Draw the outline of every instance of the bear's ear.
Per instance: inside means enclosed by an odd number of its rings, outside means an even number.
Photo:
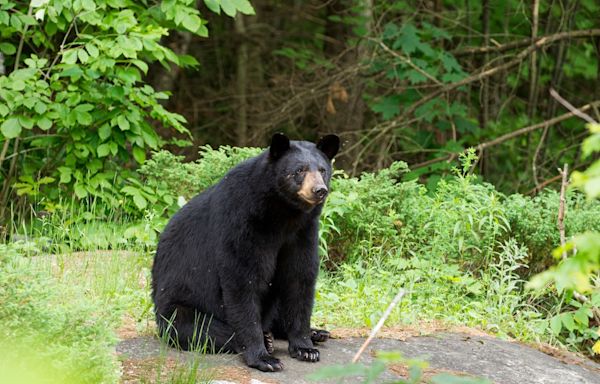
[[[281,133],[277,133],[272,136],[270,147],[270,157],[273,159],[277,159],[281,157],[290,147],[290,141],[287,136]]]
[[[320,139],[316,146],[320,150],[331,160],[335,157],[340,147],[340,138],[336,135],[327,135]]]

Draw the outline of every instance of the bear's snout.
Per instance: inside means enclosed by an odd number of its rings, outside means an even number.
[[[316,199],[321,200],[322,200],[327,196],[328,192],[328,190],[326,186],[324,185],[320,185],[313,187],[312,191],[316,198]]]

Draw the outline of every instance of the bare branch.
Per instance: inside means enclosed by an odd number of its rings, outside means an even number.
[[[524,134],[528,133],[547,126],[551,126],[575,116],[577,114],[573,112],[569,112],[546,121],[522,128],[506,134],[487,142],[481,143],[474,148],[479,151],[502,143]],[[417,164],[412,166],[411,169],[416,169],[443,161],[451,159],[455,154],[446,156],[435,159],[431,159],[425,162]],[[593,108],[600,107],[600,100],[579,107],[578,109],[580,112],[588,110]]]
[[[562,179],[560,192],[559,203],[559,209],[558,213],[557,226],[559,230],[561,247],[563,247],[563,251],[562,256],[563,260],[567,258],[567,253],[564,249],[566,242],[566,237],[565,232],[564,221],[566,210],[566,200],[565,196],[568,183],[568,165],[569,164],[565,163],[562,170],[559,169]]]
[[[494,52],[495,53],[500,53],[527,46],[531,44],[531,39],[530,37],[517,41],[508,43],[497,46],[474,47],[461,49],[453,51],[452,54],[457,57],[472,54],[481,54]],[[557,33],[536,38],[536,42],[543,39],[548,39],[548,43],[552,43],[557,41],[567,39],[584,38],[600,36],[600,29],[592,29],[588,30],[580,30]]]
[[[587,114],[583,113],[580,109],[578,109],[575,107],[565,99],[561,97],[558,93],[558,92],[551,88],[550,91],[550,95],[569,110],[575,115],[592,124],[597,123],[592,117]]]

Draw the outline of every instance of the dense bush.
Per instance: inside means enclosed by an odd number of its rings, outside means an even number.
[[[526,264],[536,271],[554,262],[550,251],[560,243],[556,222],[559,200],[556,191],[547,190],[534,197],[519,195],[506,196],[496,191],[492,185],[480,182],[472,175],[467,174],[472,160],[465,154],[461,169],[455,169],[455,177],[440,181],[434,191],[430,192],[415,181],[401,182],[402,177],[408,170],[406,163],[398,162],[376,173],[364,173],[357,177],[350,177],[342,171],[336,171],[332,183],[332,192],[323,211],[321,223],[321,250],[329,267],[345,261],[369,260],[399,254],[407,256],[434,257],[460,262],[476,269],[492,262],[501,242],[513,238],[528,250]],[[145,189],[144,198],[153,201],[151,208],[160,215],[168,216],[178,208],[177,200],[181,203],[215,183],[234,165],[260,152],[259,148],[222,147],[216,150],[206,146],[201,148],[199,160],[189,163],[182,162],[182,158],[165,151],[159,151],[141,167],[140,172],[145,178],[138,184]],[[600,204],[588,201],[575,191],[568,193],[567,236],[586,230],[600,229]]]

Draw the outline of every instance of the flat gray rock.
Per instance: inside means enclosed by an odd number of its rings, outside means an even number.
[[[410,337],[404,341],[389,339],[374,339],[361,358],[361,362],[368,363],[373,360],[372,351],[399,351],[407,358],[418,358],[428,361],[432,373],[441,372],[448,372],[486,378],[497,384],[521,384],[525,383],[540,384],[600,384],[600,364],[573,356],[568,363],[527,346],[494,338],[454,333],[440,333],[429,336]],[[202,366],[215,367],[215,382],[225,384],[298,383],[315,383],[305,377],[325,365],[348,364],[365,339],[357,338],[347,339],[333,339],[318,346],[321,352],[321,363],[311,363],[301,362],[289,357],[286,342],[277,341],[275,355],[283,361],[285,368],[282,372],[272,373],[264,373],[244,366],[240,355],[209,355],[201,356]],[[116,349],[122,360],[133,359],[139,360],[156,358],[165,354],[174,359],[181,361],[197,358],[198,354],[166,348],[157,339],[150,337],[139,337],[121,341]],[[388,382],[397,376],[398,370],[392,369],[385,372],[380,383]],[[361,382],[356,377],[341,381],[348,384]]]

